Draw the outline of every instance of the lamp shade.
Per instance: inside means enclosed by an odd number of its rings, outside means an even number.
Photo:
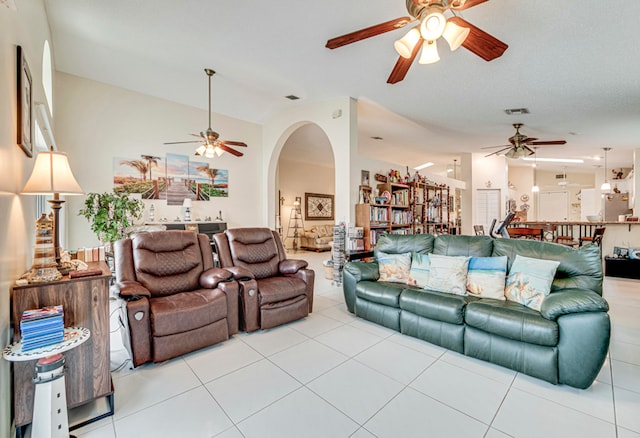
[[[421,40],[420,32],[417,27],[414,27],[402,38],[394,42],[394,47],[398,54],[404,58],[410,58],[416,45]]]
[[[539,186],[535,185],[534,185],[532,187],[532,192],[534,192],[535,193],[540,191]]]
[[[189,198],[185,198],[183,201],[183,207],[187,208],[191,208],[192,206],[192,200]]]
[[[529,155],[529,153],[526,149],[522,148],[511,148],[505,155],[505,157],[510,158],[516,159],[524,157]]]
[[[470,32],[470,29],[462,27],[450,21],[448,21],[443,32],[442,36],[449,44],[451,51],[454,51],[459,48],[466,39]]]
[[[52,151],[40,152],[37,156],[32,173],[22,191],[23,194],[47,194],[74,195],[80,195],[84,193],[75,178],[71,170],[66,153]]]
[[[440,60],[439,55],[437,50],[437,46],[436,41],[427,41],[425,40],[422,48],[421,55],[419,61],[420,64],[429,64],[437,62]]]
[[[601,185],[600,190],[604,192],[609,192],[612,190],[611,185],[608,181],[606,181]]]
[[[438,10],[435,10],[427,15],[422,21],[420,25],[420,32],[423,38],[426,40],[432,41],[437,39],[442,35],[446,25],[447,21],[443,13]]]

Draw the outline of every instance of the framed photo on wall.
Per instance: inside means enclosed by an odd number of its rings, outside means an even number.
[[[364,186],[369,186],[370,184],[370,172],[366,170],[361,170],[361,185]]]
[[[305,220],[334,220],[334,195],[309,193],[305,193]]]
[[[33,131],[32,108],[32,79],[23,49],[17,45],[17,64],[18,68],[17,75],[17,143],[23,150],[28,157],[33,157]]]

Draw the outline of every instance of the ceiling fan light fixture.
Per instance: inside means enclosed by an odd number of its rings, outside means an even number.
[[[439,61],[440,59],[438,52],[437,47],[436,41],[426,41],[426,39],[423,43],[421,54],[419,61],[420,64],[431,64]]]
[[[420,33],[423,39],[430,41],[438,39],[444,32],[447,21],[445,17],[441,11],[436,9],[431,12],[427,14],[421,22],[420,27]]]
[[[511,148],[505,155],[505,157],[509,158],[516,159],[522,158],[529,155],[529,153],[526,149],[522,148]]]
[[[217,146],[215,146],[214,149],[216,156],[221,156],[224,151],[219,147]]]
[[[417,27],[414,27],[402,38],[394,42],[394,48],[400,56],[407,59],[410,58],[416,45],[418,44],[421,38],[420,32]]]
[[[206,145],[203,144],[196,149],[195,154],[196,155],[203,156],[206,151]]]
[[[450,47],[451,51],[457,50],[467,38],[470,32],[469,28],[462,27],[456,24],[451,21],[447,21],[445,28],[442,35],[443,37],[448,43]]]
[[[212,146],[208,145],[207,144],[206,149],[204,155],[207,158],[213,158],[214,156],[214,150]]]

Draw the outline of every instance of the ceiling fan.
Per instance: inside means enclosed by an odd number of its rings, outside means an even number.
[[[520,123],[516,123],[512,125],[516,129],[516,133],[508,139],[510,145],[495,146],[482,148],[482,149],[501,148],[501,149],[490,154],[486,155],[486,157],[499,154],[505,151],[509,151],[504,155],[509,158],[519,158],[534,154],[534,151],[528,146],[560,145],[566,144],[566,141],[562,140],[544,141],[536,141],[539,139],[528,137],[520,133],[519,129],[524,125]]]
[[[223,152],[227,152],[231,154],[240,157],[244,154],[232,148],[229,146],[242,147],[247,147],[247,144],[243,142],[220,140],[218,133],[212,130],[211,125],[211,78],[215,73],[215,71],[211,69],[205,68],[204,70],[208,77],[209,89],[209,104],[208,108],[209,118],[209,125],[206,131],[201,131],[200,134],[190,134],[190,135],[201,138],[199,140],[172,142],[165,142],[164,145],[177,144],[197,143],[202,142],[202,145],[195,150],[195,155],[202,155],[208,158],[213,158],[215,155],[220,156]]]
[[[471,8],[489,0],[406,0],[406,5],[409,16],[402,17],[327,40],[326,48],[333,49],[401,28],[411,23],[418,22],[403,38],[395,42],[394,46],[400,55],[386,83],[394,84],[403,80],[422,47],[422,53],[418,63],[425,64],[439,61],[437,50],[436,40],[441,36],[445,38],[449,44],[452,51],[457,49],[461,45],[468,50],[487,61],[500,57],[509,46],[485,32],[455,14],[455,12]],[[448,11],[454,15],[447,19],[443,14]]]

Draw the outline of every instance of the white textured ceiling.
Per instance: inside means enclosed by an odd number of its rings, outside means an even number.
[[[359,147],[364,154],[383,154],[411,167],[435,159],[450,163],[458,152],[481,152],[481,147],[505,144],[513,132],[512,123],[525,123],[521,133],[544,140],[567,139],[567,145],[539,148],[539,156],[586,158],[583,169],[592,169],[604,146],[612,147],[608,167],[630,166],[633,149],[640,148],[640,56],[638,52],[640,1],[628,0],[614,4],[600,0],[490,0],[458,14],[510,46],[502,57],[488,63],[463,48],[453,53],[439,41],[440,62],[430,65],[413,64],[404,81],[391,86],[385,82],[397,58],[392,43],[407,31],[398,30],[334,50],[324,48],[327,39],[407,14],[404,0],[325,0],[321,1],[265,0],[45,0],[53,37],[56,70],[206,109],[206,79],[202,68],[209,67],[217,71],[213,84],[213,111],[252,122],[263,122],[273,111],[349,95],[359,100]],[[503,109],[528,107],[530,115],[506,116]],[[302,98],[293,102],[283,98],[291,93]]]

